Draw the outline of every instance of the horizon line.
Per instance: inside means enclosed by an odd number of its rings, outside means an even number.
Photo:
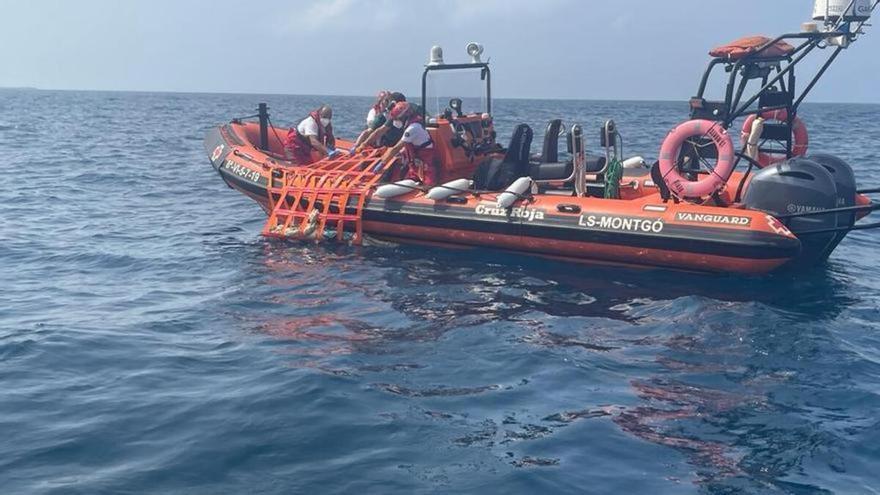
[[[219,95],[242,96],[271,96],[318,97],[370,98],[375,95],[300,93],[252,92],[224,91],[195,91],[161,90],[104,89],[44,88],[29,86],[0,86],[0,90],[15,91],[66,92],[110,93],[170,94],[187,95]],[[687,103],[690,98],[680,99],[650,99],[628,98],[591,98],[560,96],[552,97],[514,96],[501,96],[493,95],[492,100],[525,100],[568,101],[624,102],[665,103]],[[804,103],[813,104],[873,105],[880,105],[880,101],[876,102],[830,101],[807,101]]]

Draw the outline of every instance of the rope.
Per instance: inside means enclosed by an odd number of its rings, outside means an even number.
[[[740,202],[742,198],[742,193],[747,179],[754,167],[761,168],[759,163],[751,157],[747,155],[744,151],[736,154],[737,158],[737,161],[744,159],[748,162],[748,166],[746,171],[743,177],[738,185],[734,198],[734,202]]]
[[[623,174],[623,168],[621,163],[616,157],[613,158],[606,171],[605,178],[604,199],[619,199],[620,195],[619,188],[619,184]]]
[[[280,137],[277,132],[277,131],[276,127],[272,123],[270,118],[267,114],[267,120],[268,124],[272,129],[273,133],[278,141],[282,148],[283,150],[284,146],[284,142]]]

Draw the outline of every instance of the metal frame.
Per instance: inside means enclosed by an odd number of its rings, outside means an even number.
[[[605,176],[613,159],[622,160],[622,138],[617,130],[616,123],[612,120],[606,120],[602,127],[601,143],[605,153],[605,162],[603,166],[600,170],[585,175],[585,183],[586,187],[605,188],[607,184]]]
[[[481,62],[479,63],[449,64],[426,65],[422,75],[421,88],[421,102],[423,117],[427,122],[427,78],[430,72],[450,70],[466,70],[481,69],[485,75],[486,87],[487,113],[491,114],[492,109],[491,88],[491,71],[488,62]]]
[[[830,38],[839,37],[841,33],[820,33],[791,33],[782,35],[770,41],[754,53],[737,60],[729,60],[725,58],[713,58],[703,75],[697,94],[693,100],[706,101],[704,97],[709,78],[717,66],[723,65],[726,71],[730,73],[723,103],[724,113],[716,118],[727,128],[737,118],[769,109],[784,108],[795,110],[800,104],[833,60],[843,48],[838,47],[823,66],[800,96],[796,97],[796,79],[794,70],[797,64],[824,41]],[[780,90],[790,96],[792,103],[786,106],[772,107],[749,111],[748,108],[773,88],[780,83]],[[781,41],[803,39],[804,40],[790,55],[779,57],[760,57],[763,52]],[[749,98],[745,103],[741,103],[745,88],[749,80],[762,77],[762,88]],[[770,79],[770,73],[776,68],[776,74]],[[756,76],[753,71],[764,73]],[[788,76],[787,80],[782,79]]]
[[[563,182],[573,182],[575,192],[576,196],[581,197],[586,196],[586,155],[585,142],[583,128],[580,124],[573,124],[568,132],[572,137],[572,159],[573,169],[571,175],[565,178],[542,180],[532,179],[532,194],[538,193],[538,184],[547,184]]]
[[[789,134],[799,107],[840,53],[859,37],[866,20],[853,24],[841,22],[834,26],[835,30],[824,32],[804,32],[783,34],[768,42],[753,53],[739,59],[713,58],[704,72],[696,96],[691,99],[691,117],[708,119],[717,121],[727,130],[737,118],[770,110],[787,109],[789,138],[784,140],[786,157],[791,157],[793,144]],[[832,51],[825,62],[813,76],[802,92],[798,93],[796,87],[795,67],[816,48],[823,49],[831,47],[830,39],[844,37],[844,41]],[[709,78],[720,65],[729,73],[725,94],[723,101],[707,101],[705,95]],[[791,54],[778,57],[761,57],[762,53],[781,41],[799,42]],[[774,105],[761,106],[759,101],[763,96],[782,92],[784,102]],[[744,98],[746,86],[752,79],[761,79],[762,87],[748,98]],[[876,9],[880,0],[875,0],[872,9]],[[758,101],[758,108],[749,109]],[[762,149],[761,151],[783,151]]]

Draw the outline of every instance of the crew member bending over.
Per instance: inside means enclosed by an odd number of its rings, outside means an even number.
[[[317,151],[320,155],[330,157],[336,156],[338,152],[335,148],[335,140],[331,123],[332,117],[332,108],[328,105],[324,105],[312,112],[295,127],[290,129],[285,142],[285,147],[288,157],[300,165],[307,165],[314,162],[312,151]]]
[[[351,154],[355,153],[358,147],[367,140],[374,130],[384,125],[387,120],[387,113],[393,105],[393,103],[390,98],[392,93],[383,89],[378,93],[376,101],[368,112],[366,119],[366,127],[358,137],[354,145],[350,151]]]
[[[434,186],[438,179],[437,175],[438,159],[431,136],[423,125],[421,113],[417,111],[417,107],[406,102],[398,102],[389,113],[393,128],[404,129],[403,135],[399,142],[386,151],[377,167],[380,169],[396,157],[402,151],[403,164],[407,167],[405,178],[414,180],[428,187]]]
[[[386,112],[379,114],[365,132],[359,138],[353,151],[358,153],[364,150],[368,146],[374,146],[378,147],[387,146],[392,146],[398,143],[403,133],[403,129],[394,127],[393,121],[388,115],[396,103],[406,102],[406,96],[398,92],[389,93],[388,100],[388,104]]]

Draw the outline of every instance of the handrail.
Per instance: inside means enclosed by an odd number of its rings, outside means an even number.
[[[563,182],[573,182],[576,196],[581,197],[586,196],[586,155],[583,131],[583,127],[579,124],[573,124],[569,132],[572,136],[573,152],[573,170],[569,177],[562,179],[543,179],[545,180],[532,179],[533,185]]]

